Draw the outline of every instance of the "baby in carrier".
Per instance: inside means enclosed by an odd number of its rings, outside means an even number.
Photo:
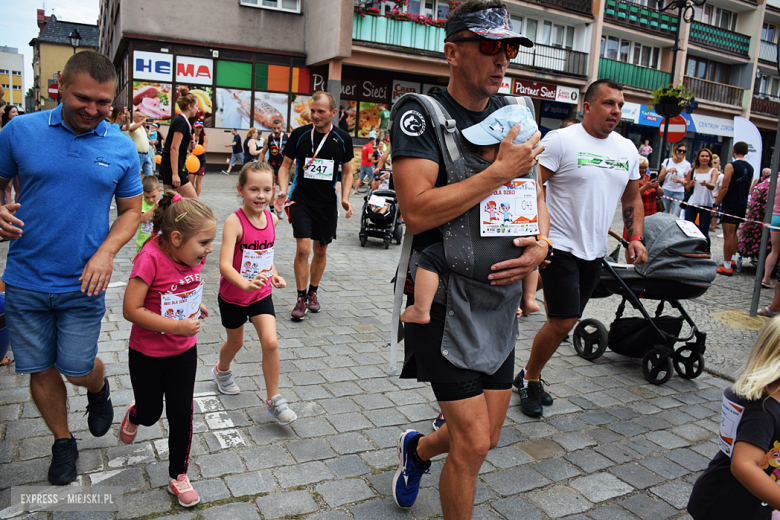
[[[521,124],[520,132],[513,142],[518,145],[526,142],[537,130],[537,126],[530,111],[526,107],[518,105],[507,105],[489,115],[485,120],[464,130],[462,134],[468,141],[476,146],[476,153],[490,163],[496,160],[501,142],[508,134],[514,124]],[[439,242],[428,247],[422,251],[419,259],[414,288],[414,304],[407,307],[400,317],[400,322],[426,324],[430,322],[430,310],[439,285],[439,278],[448,271],[445,256],[443,242]],[[523,298],[535,298],[536,288],[535,281],[527,287],[523,279]]]

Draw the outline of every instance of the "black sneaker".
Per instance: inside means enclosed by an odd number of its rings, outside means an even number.
[[[540,379],[541,389],[541,404],[544,406],[551,406],[553,403],[553,398],[549,393],[544,390],[544,381]],[[518,373],[513,382],[513,386],[515,386],[518,390],[519,393],[523,387],[524,369]]]
[[[543,414],[543,408],[541,402],[541,392],[542,390],[541,383],[537,381],[529,381],[527,386],[520,389],[521,403],[521,409],[524,414],[531,417],[541,417]]]
[[[94,394],[89,392],[87,393],[88,403],[85,415],[88,414],[88,424],[91,434],[96,437],[100,437],[106,434],[111,427],[113,421],[114,413],[110,395],[109,381],[105,377],[103,389],[99,392]]]
[[[48,474],[48,479],[51,484],[56,485],[66,485],[74,481],[77,477],[76,461],[79,456],[76,439],[71,436],[71,439],[59,439],[55,441],[52,447],[52,459]]]

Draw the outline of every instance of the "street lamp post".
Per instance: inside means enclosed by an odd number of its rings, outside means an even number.
[[[77,29],[73,29],[69,35],[69,37],[71,44],[73,48],[74,55],[75,55],[77,47],[78,47],[80,42],[82,38],[80,34]]]
[[[699,7],[705,4],[707,0],[673,0],[664,6],[664,0],[657,0],[658,4],[658,9],[660,12],[677,10],[677,24],[675,34],[674,46],[670,50],[672,51],[671,84],[674,85],[676,64],[677,60],[677,52],[682,49],[679,46],[679,38],[681,25],[683,20],[687,23],[691,23],[694,16],[694,6]],[[661,153],[661,162],[665,159],[667,154],[666,149],[670,117],[665,117],[664,130],[662,138]]]

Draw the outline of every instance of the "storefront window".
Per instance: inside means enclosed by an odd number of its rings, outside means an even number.
[[[631,42],[626,40],[621,40],[620,51],[620,58],[619,58],[621,62],[629,62],[629,57]]]

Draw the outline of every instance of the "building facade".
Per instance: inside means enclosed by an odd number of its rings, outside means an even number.
[[[350,130],[358,143],[379,123],[378,113],[405,92],[426,92],[447,86],[449,71],[443,55],[444,23],[450,3],[444,0],[409,0],[399,7],[391,0],[261,0],[217,1],[218,9],[188,12],[187,23],[170,23],[178,18],[175,5],[155,7],[155,18],[147,17],[153,0],[126,2],[110,0],[101,3],[100,30],[101,50],[115,62],[121,78],[119,99],[164,122],[175,115],[175,86],[182,83],[197,91],[211,133],[227,141],[229,128],[267,130],[272,118],[281,118],[290,129],[308,122],[308,98],[314,90],[327,89],[349,113]],[[734,139],[733,116],[742,116],[754,122],[765,137],[764,158],[768,164],[780,109],[780,78],[776,65],[780,0],[723,0],[694,9],[689,21],[678,22],[676,11],[661,10],[652,0],[505,0],[515,29],[536,42],[532,49],[522,49],[510,65],[500,93],[532,96],[542,132],[558,127],[560,120],[580,114],[585,86],[595,79],[608,78],[625,85],[624,117],[618,131],[638,144],[648,139],[656,150],[650,160],[653,165],[660,163],[660,117],[648,108],[652,90],[663,84],[684,82],[695,94],[697,105],[691,114],[683,114],[689,130],[685,138],[692,151],[706,146],[727,157]],[[676,65],[671,48],[679,37]]]
[[[4,94],[2,99],[7,103],[23,109],[25,77],[24,70],[23,55],[18,52],[18,48],[14,48],[5,46],[0,46],[0,84],[4,89]]]
[[[67,60],[76,52],[80,52],[84,50],[98,50],[99,44],[99,34],[97,25],[84,24],[61,21],[53,15],[46,17],[42,9],[38,9],[37,14],[39,30],[39,35],[30,41],[30,45],[33,49],[33,72],[34,76],[33,93],[35,110],[44,110],[56,107],[58,101],[48,96],[48,86],[57,81],[57,75],[62,69]],[[69,36],[76,29],[81,37],[78,47],[74,49]]]

